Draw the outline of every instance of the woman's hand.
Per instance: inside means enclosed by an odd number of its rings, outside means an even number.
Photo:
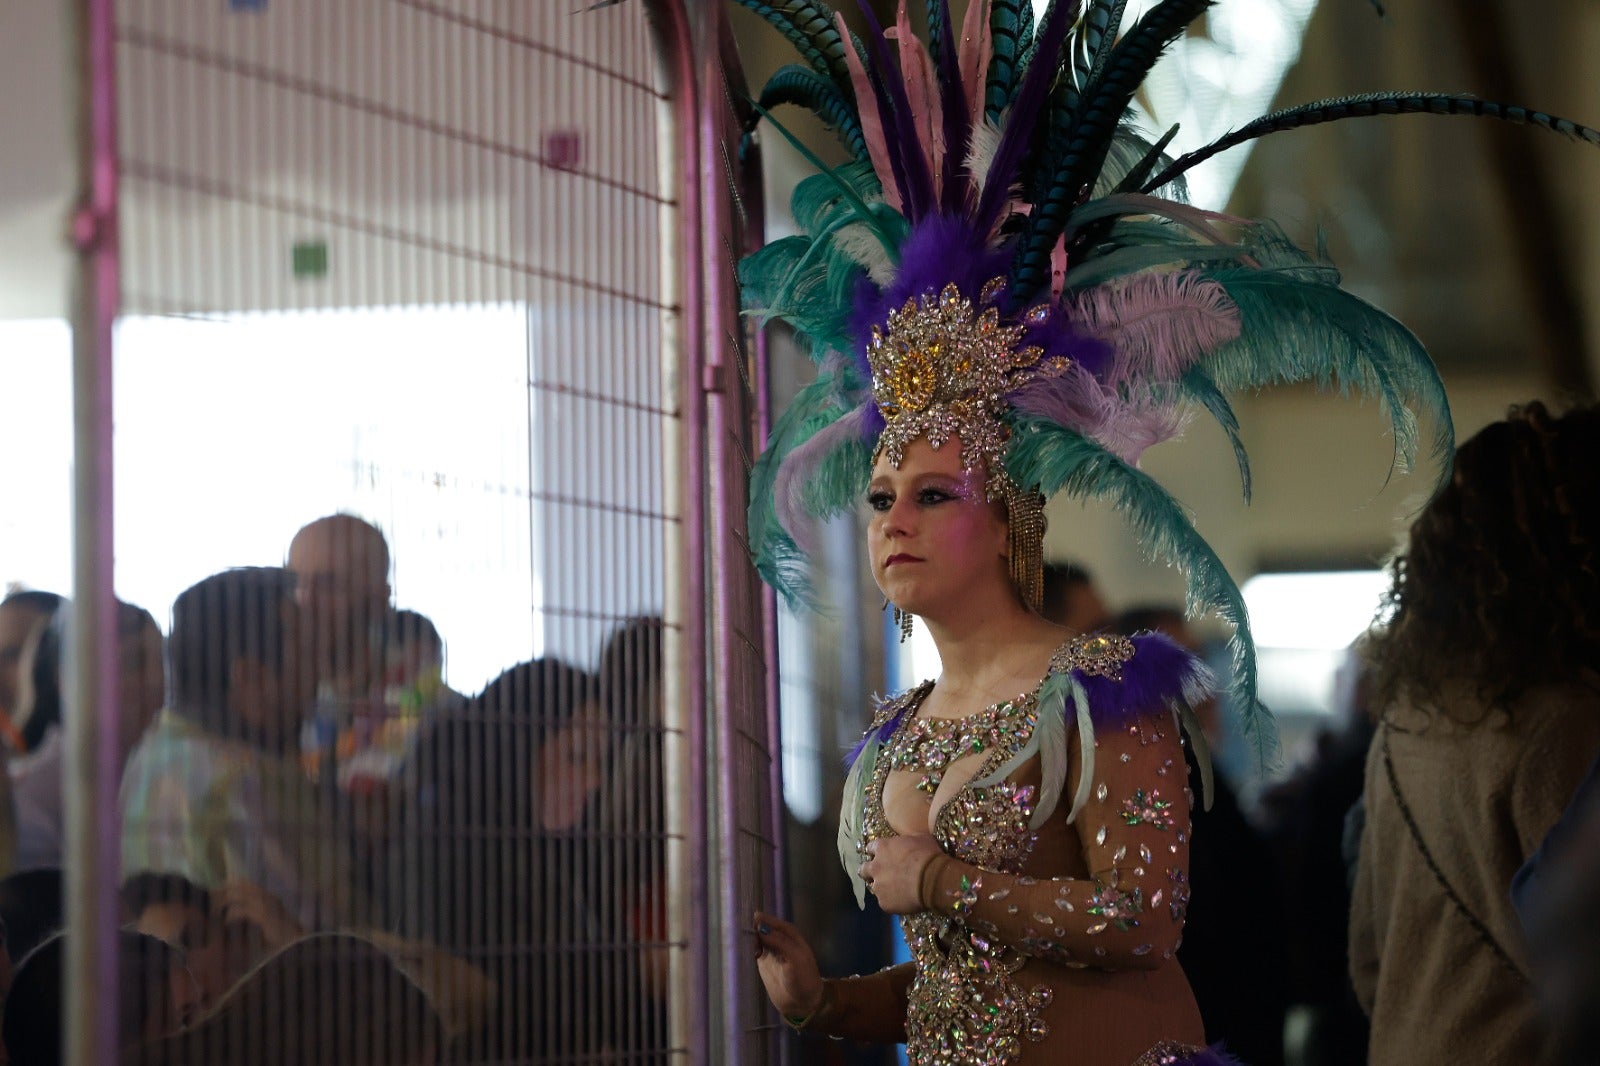
[[[265,951],[275,951],[304,936],[305,931],[300,922],[279,898],[266,889],[249,881],[233,879],[212,890],[210,897],[210,910],[224,928],[247,924],[258,930]]]
[[[757,943],[757,967],[769,998],[781,1014],[790,1019],[809,1019],[821,1004],[823,997],[823,980],[812,949],[795,926],[774,916],[759,912],[754,915]]]
[[[907,914],[916,913],[926,909],[919,897],[921,878],[928,863],[943,852],[933,836],[893,836],[870,841],[865,848],[868,858],[859,871],[883,911],[893,914]]]

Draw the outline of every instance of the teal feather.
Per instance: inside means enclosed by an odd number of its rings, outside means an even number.
[[[1051,253],[1063,231],[1068,215],[1083,186],[1096,174],[1109,149],[1110,141],[1136,90],[1165,49],[1214,0],[1162,0],[1116,44],[1101,76],[1085,88],[1081,105],[1073,114],[1069,141],[1064,150],[1046,157],[1047,171],[1034,176],[1028,185],[1043,192],[1031,212],[1010,273],[1014,302],[1025,303],[1051,278]]]
[[[993,0],[989,20],[992,51],[986,80],[985,97],[985,116],[990,123],[998,123],[1000,115],[1009,104],[1017,83],[1018,64],[1023,44],[1031,35],[1030,24],[1032,9],[1030,0]]]
[[[1247,613],[1241,593],[1216,554],[1195,529],[1185,509],[1152,478],[1094,442],[1050,420],[1021,418],[1012,420],[1013,439],[1007,456],[1007,471],[1017,484],[1037,486],[1048,498],[1061,490],[1080,498],[1106,497],[1125,517],[1147,555],[1173,562],[1186,574],[1189,613],[1213,611],[1234,628],[1230,643],[1233,661],[1232,691],[1240,709],[1242,731],[1265,766],[1277,750],[1276,730],[1269,713],[1257,700],[1257,664]]]
[[[1076,80],[1080,88],[1089,86],[1102,72],[1119,32],[1127,0],[1093,0],[1082,18],[1082,28],[1079,39],[1080,54],[1076,65]]]
[[[1221,390],[1254,389],[1277,384],[1298,383],[1378,395],[1393,427],[1395,460],[1403,470],[1415,462],[1419,439],[1415,410],[1426,411],[1433,419],[1434,431],[1429,451],[1443,478],[1448,476],[1454,439],[1448,400],[1438,372],[1419,339],[1393,317],[1338,287],[1340,279],[1335,268],[1312,260],[1271,224],[1261,223],[1247,246],[1254,264],[1203,268],[1204,273],[1221,284],[1241,312],[1241,336],[1208,354],[1199,364]]]
[[[1202,405],[1216,420],[1227,436],[1234,453],[1240,476],[1243,500],[1248,504],[1252,494],[1252,480],[1248,456],[1242,441],[1238,419],[1225,395],[1202,367],[1193,366],[1186,371],[1181,381],[1181,391],[1185,397]]]
[[[749,489],[748,532],[756,568],[763,579],[797,607],[815,605],[808,561],[779,521],[776,509],[776,488],[778,471],[784,459],[799,446],[843,416],[852,406],[844,395],[850,384],[846,361],[837,360],[825,366],[817,378],[798,392],[792,404],[774,424],[764,451],[751,468]]]
[[[1137,190],[1156,166],[1171,162],[1165,150],[1180,129],[1178,124],[1172,125],[1154,145],[1144,139],[1131,125],[1125,124],[1113,140],[1113,145],[1099,176],[1095,195],[1104,195],[1102,188],[1112,192],[1125,192]],[[1168,194],[1172,199],[1187,200],[1187,190],[1180,180],[1178,186]],[[1144,153],[1131,165],[1127,165],[1128,154],[1138,149]]]
[[[945,20],[946,8],[939,0],[925,0],[925,11],[927,26],[927,44],[929,55],[936,71],[944,61],[945,52],[953,47],[950,37],[950,29]]]
[[[783,104],[802,107],[814,113],[837,134],[855,160],[870,161],[863,131],[856,111],[850,100],[832,81],[808,68],[790,63],[780,69],[766,82],[758,102],[767,112]]]
[[[824,229],[839,212],[848,212],[861,221],[872,221],[869,201],[876,199],[882,192],[870,162],[852,162],[811,175],[798,182],[791,197],[791,215],[801,229],[814,235]],[[856,193],[853,198],[847,198],[840,191],[841,184]],[[868,208],[867,215],[862,215],[858,203]]]
[[[850,167],[836,168],[828,166],[781,123],[772,118],[771,113],[752,100],[752,107],[776,129],[793,148],[824,177],[832,183],[839,193],[858,213],[859,219],[876,233],[886,248],[892,252],[899,247],[881,223],[879,216],[869,208],[863,196],[848,179]]]
[[[770,318],[775,312],[775,297],[794,266],[809,250],[813,242],[808,236],[794,235],[775,240],[747,256],[739,262],[738,273],[746,309]]]
[[[1488,101],[1468,95],[1425,92],[1384,92],[1320,100],[1271,113],[1177,159],[1146,185],[1146,191],[1158,188],[1212,156],[1244,142],[1277,133],[1343,119],[1415,113],[1493,118],[1521,125],[1534,125],[1600,147],[1600,130],[1531,109]]]
[[[1063,281],[1066,289],[1087,288],[1129,274],[1156,267],[1221,260],[1233,260],[1239,257],[1240,249],[1235,246],[1186,243],[1171,240],[1170,235],[1166,241],[1118,248],[1089,258],[1068,270]]]
[[[834,13],[827,5],[816,0],[776,0],[770,3],[759,0],[736,0],[739,5],[761,17],[788,39],[809,66],[830,81],[850,100],[855,100],[844,50],[846,46],[836,26]]]
[[[801,302],[795,296],[802,287],[814,287],[817,282],[826,280],[828,263],[825,258],[832,252],[831,239],[838,231],[849,225],[857,224],[859,220],[849,215],[840,215],[829,222],[819,231],[811,236],[810,246],[792,266],[778,291],[772,297],[770,306],[783,307],[792,307]],[[819,264],[825,268],[820,276],[814,272]],[[807,276],[808,267],[813,270],[812,276]]]
[[[1035,27],[1030,25],[1029,32],[1022,41],[1018,59],[1017,81],[1020,82],[1033,59],[1037,50],[1038,36],[1033,31]],[[1049,22],[1058,0],[1048,0],[1047,4],[1038,21],[1038,26],[1043,27]],[[1028,9],[1031,16],[1032,6],[1030,2]]]

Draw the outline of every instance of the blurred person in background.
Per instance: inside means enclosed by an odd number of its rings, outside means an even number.
[[[13,962],[19,961],[40,944],[64,928],[64,888],[62,872],[58,869],[35,869],[12,874],[0,881],[0,922],[6,933],[6,947]]]
[[[620,871],[597,869],[590,817],[608,770],[609,730],[600,715],[591,676],[555,659],[540,659],[506,669],[466,706],[430,721],[408,772],[415,784],[391,883],[403,890],[397,908],[406,934],[429,938],[483,969],[498,988],[497,1011],[471,1045],[474,1055],[545,1059],[619,1051],[623,1045],[621,992],[628,970],[620,952],[608,952],[602,921]]]
[[[4,730],[8,742],[16,751],[25,748],[20,742],[20,732],[13,723],[17,710],[18,689],[22,675],[22,663],[24,650],[34,632],[48,623],[66,601],[58,594],[36,590],[11,591],[0,603],[0,715],[4,716]]]
[[[1071,561],[1044,564],[1043,597],[1040,612],[1043,617],[1075,634],[1091,633],[1112,626],[1114,619],[1091,575],[1086,569]]]
[[[370,913],[353,884],[349,856],[327,804],[305,777],[298,762],[300,727],[314,694],[316,678],[306,659],[309,648],[290,573],[277,568],[239,568],[214,575],[185,590],[175,602],[169,649],[173,697],[130,757],[122,785],[124,879],[143,873],[174,874],[210,891],[237,879],[259,886],[278,898],[305,928],[327,928]]]
[[[1600,849],[1593,845],[1600,837],[1600,760],[1598,756],[1560,819],[1513,881],[1512,899],[1528,936],[1530,961],[1544,1016],[1551,1029],[1558,1061],[1575,1066],[1593,1061],[1596,1047],[1600,1047]]]
[[[659,1050],[666,1047],[666,1011],[669,989],[668,889],[666,859],[666,805],[664,771],[664,621],[658,616],[636,616],[625,621],[608,639],[599,660],[599,696],[603,715],[617,738],[615,763],[601,798],[596,830],[602,868],[627,872],[609,901],[604,930],[613,943],[628,945],[637,963],[642,984],[627,1009],[636,1018],[642,1046]]]
[[[1379,723],[1366,763],[1364,822],[1350,916],[1350,967],[1356,994],[1371,1018],[1370,1061],[1376,1065],[1451,1062],[1557,1062],[1550,1033],[1536,1012],[1528,950],[1508,892],[1514,875],[1555,824],[1600,748],[1600,639],[1600,407],[1581,407],[1559,417],[1534,401],[1481,431],[1457,450],[1452,479],[1419,516],[1392,567],[1388,625],[1372,641],[1373,693]]]
[[[119,1043],[125,1051],[179,1030],[195,1016],[199,1006],[198,989],[181,952],[153,936],[126,930],[119,932],[116,947],[118,990],[117,1011]],[[47,940],[19,962],[6,1001],[0,1032],[12,1066],[55,1066],[65,1061],[66,1025],[80,1021],[66,1017],[65,992],[67,940],[63,934]]]
[[[390,554],[383,532],[374,525],[353,515],[340,513],[316,519],[299,530],[291,541],[285,567],[295,576],[295,595],[309,625],[320,697],[342,700],[366,698],[382,671],[382,631],[390,607]]]
[[[141,1066],[283,1066],[289,1064],[356,1066],[429,1066],[440,1061],[448,1041],[432,999],[389,954],[364,938],[349,934],[323,933],[296,940],[262,960],[220,1000],[183,1030],[146,1042],[123,1060]]]
[[[1280,1066],[1284,1061],[1285,979],[1288,961],[1284,949],[1284,907],[1269,848],[1241,810],[1236,793],[1224,777],[1213,779],[1210,806],[1197,805],[1191,810],[1192,831],[1189,854],[1191,900],[1177,957],[1195,994],[1209,1043],[1221,1042],[1250,1066]],[[1168,605],[1142,605],[1118,615],[1111,628],[1122,635],[1158,632],[1193,654],[1200,655],[1203,648],[1180,608]],[[1221,735],[1218,700],[1212,696],[1192,706],[1207,742],[1215,743]],[[1190,787],[1197,796],[1203,794],[1203,774],[1194,744],[1184,746]],[[1241,871],[1250,871],[1250,892],[1236,890]]]
[[[59,594],[35,590],[12,590],[0,603],[0,760],[9,766],[10,761],[26,754],[29,747],[15,722],[24,651],[37,632],[46,626],[65,601]],[[16,867],[16,819],[9,772],[0,773],[0,876],[12,872]]]
[[[1284,984],[1293,1017],[1291,1058],[1303,1066],[1358,1066],[1367,1060],[1368,1018],[1356,1000],[1349,973],[1349,923],[1327,920],[1329,915],[1348,915],[1352,891],[1345,848],[1346,816],[1361,798],[1368,749],[1373,734],[1371,669],[1365,636],[1350,646],[1335,676],[1334,723],[1318,731],[1309,757],[1262,793],[1258,801],[1259,820],[1280,877],[1285,920],[1283,941],[1289,965]]]
[[[16,722],[27,748],[26,754],[13,758],[9,766],[17,830],[17,870],[60,867],[64,842],[64,754],[63,655],[71,613],[70,607],[62,607],[50,623],[35,630],[25,651]],[[123,767],[143,733],[163,705],[165,697],[164,643],[160,630],[148,610],[120,601],[116,601],[118,646],[118,766]]]
[[[384,534],[374,525],[355,516],[341,513],[314,519],[295,534],[288,551],[286,567],[295,579],[295,595],[308,627],[316,689],[316,707],[303,742],[307,770],[315,776],[330,781],[338,777],[341,762],[365,747],[383,720],[383,690],[385,663],[385,626],[390,612],[390,554]]]

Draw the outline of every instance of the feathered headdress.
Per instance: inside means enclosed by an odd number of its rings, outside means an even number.
[[[1251,475],[1227,392],[1295,382],[1378,395],[1393,427],[1396,462],[1409,466],[1420,446],[1418,411],[1432,419],[1429,453],[1447,470],[1453,435],[1443,383],[1418,339],[1389,315],[1342,290],[1336,269],[1295,247],[1273,223],[1229,218],[1185,203],[1183,172],[1218,151],[1266,134],[1348,117],[1409,112],[1482,115],[1541,126],[1600,144],[1600,133],[1544,114],[1445,94],[1383,94],[1319,102],[1269,115],[1179,160],[1164,153],[1176,129],[1149,143],[1130,122],[1133,96],[1159,56],[1213,0],[1162,0],[1123,32],[1124,0],[1053,0],[1035,25],[1030,0],[971,0],[957,33],[946,0],[927,0],[927,41],[914,34],[902,2],[896,24],[884,29],[864,3],[864,38],[817,0],[739,0],[791,40],[804,62],[784,67],[766,85],[755,108],[758,117],[785,103],[811,109],[838,134],[852,159],[827,167],[777,126],[818,168],[792,194],[799,234],[772,242],[740,264],[748,310],[788,322],[807,341],[820,372],[779,419],[752,474],[749,533],[762,577],[794,601],[808,599],[807,561],[819,521],[852,508],[865,492],[875,454],[897,455],[915,437],[960,437],[967,466],[981,464],[1004,491],[1109,498],[1148,550],[1186,573],[1190,613],[1214,611],[1233,626],[1233,683],[1246,731],[1264,755],[1273,745],[1271,721],[1256,702],[1256,662],[1240,591],[1179,503],[1137,464],[1144,449],[1175,436],[1195,407],[1210,412],[1231,439],[1247,500]]]

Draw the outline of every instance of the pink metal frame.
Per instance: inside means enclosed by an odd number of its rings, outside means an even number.
[[[73,615],[68,696],[70,705],[95,711],[66,718],[66,913],[68,938],[66,1018],[85,1020],[67,1028],[67,1061],[75,1066],[95,1066],[117,1060],[117,942],[120,841],[115,782],[119,779],[115,606],[113,594],[112,335],[121,295],[118,247],[118,170],[114,49],[114,0],[80,0],[72,6],[77,100],[79,193],[72,223],[72,239],[79,256],[73,305],[74,476]]]

